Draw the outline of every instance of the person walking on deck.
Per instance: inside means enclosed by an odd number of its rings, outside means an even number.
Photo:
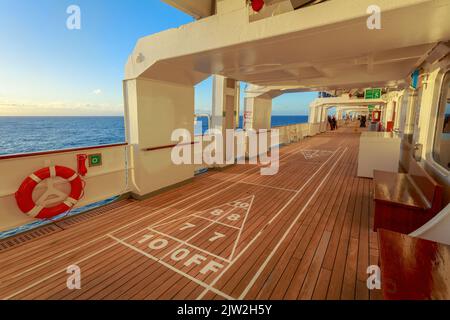
[[[328,115],[328,123],[330,127],[331,132],[333,130],[333,126],[332,119],[330,115]]]
[[[338,128],[337,123],[336,116],[333,116],[332,119],[332,125],[333,129],[331,130],[337,130]]]

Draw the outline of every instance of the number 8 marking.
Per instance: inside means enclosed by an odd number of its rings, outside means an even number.
[[[217,216],[221,215],[224,211],[221,209],[215,209],[217,210],[213,210],[211,213],[211,215]]]
[[[242,217],[238,214],[233,214],[227,217],[227,219],[231,221],[237,221]]]

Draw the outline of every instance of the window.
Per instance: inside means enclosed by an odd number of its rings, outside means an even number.
[[[450,171],[450,71],[448,71],[444,78],[439,105],[437,125],[434,144],[433,149],[433,159],[437,162],[443,167]]]

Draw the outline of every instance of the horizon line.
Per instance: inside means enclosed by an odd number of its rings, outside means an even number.
[[[125,115],[121,114],[123,115],[0,115],[0,117],[124,117]],[[307,114],[272,114],[272,116],[310,116]],[[243,116],[242,114],[239,116]]]

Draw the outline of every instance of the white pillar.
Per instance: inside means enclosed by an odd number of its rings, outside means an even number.
[[[233,79],[226,78],[222,76],[216,75],[213,78],[213,90],[212,113],[212,127],[219,130],[234,129],[237,127],[237,118],[239,111],[239,82]]]
[[[341,108],[337,108],[336,114],[336,118],[338,121],[343,119],[343,110]]]
[[[317,107],[316,109],[315,105],[311,104],[309,107],[309,113],[308,120],[309,124],[314,124],[318,121],[316,121],[317,117]]]
[[[387,123],[393,120],[393,116],[395,103],[394,100],[390,99],[384,107],[383,117],[383,127],[386,128],[387,128]]]
[[[194,166],[189,164],[181,165],[174,165],[171,156],[172,150],[170,146],[179,143],[171,140],[174,129],[186,129],[193,140],[194,116],[194,87],[190,85],[184,85],[148,79],[134,79],[124,81],[124,92],[126,116],[126,124],[128,140],[131,145],[131,180],[133,184],[133,193],[138,197],[146,196],[156,191],[192,178],[194,174]]]
[[[245,97],[244,122],[244,129],[248,130],[251,129],[259,130],[260,129],[271,129],[272,102],[272,98],[250,97]]]
[[[327,122],[328,108],[326,107],[322,107],[321,109],[320,126],[320,130],[321,132],[325,132],[327,129]]]
[[[418,99],[417,92],[411,89],[409,89],[410,93],[409,95],[407,108],[405,125],[404,132],[404,136],[408,141],[408,142],[412,143],[412,136],[414,132],[415,123],[416,117],[416,105],[418,101]]]
[[[215,164],[216,167],[224,167],[228,161],[234,160],[235,150],[232,149],[236,147],[235,142],[227,142],[227,137],[226,130],[228,129],[235,130],[238,124],[239,118],[239,101],[240,97],[239,92],[239,82],[233,79],[223,77],[216,74],[213,78],[213,90],[212,113],[212,128],[213,128],[222,132],[222,136],[224,140],[224,151],[223,149],[224,161],[220,164]]]

